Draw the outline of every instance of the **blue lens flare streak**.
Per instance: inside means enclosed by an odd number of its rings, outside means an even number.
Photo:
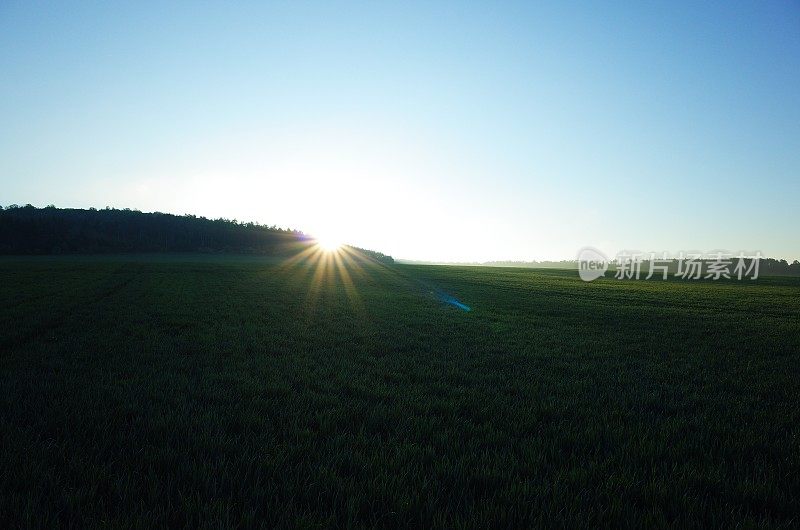
[[[437,296],[440,300],[446,303],[454,306],[466,312],[471,311],[471,308],[454,297],[450,295],[443,293],[438,293]]]

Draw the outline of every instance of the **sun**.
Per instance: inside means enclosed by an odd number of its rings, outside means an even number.
[[[342,247],[343,243],[339,238],[327,235],[325,236],[320,236],[316,238],[318,244],[321,249],[327,252],[334,252],[338,250]]]

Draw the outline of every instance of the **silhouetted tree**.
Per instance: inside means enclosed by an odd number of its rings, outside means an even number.
[[[41,209],[28,205],[21,207],[13,204],[0,211],[0,254],[15,254],[83,253],[189,251],[279,254],[290,253],[307,239],[302,232],[291,230],[280,230],[255,223],[239,223],[227,220],[210,220],[193,216],[178,216],[161,213],[145,213],[128,209],[120,210],[107,207],[101,210],[59,209],[52,205]]]

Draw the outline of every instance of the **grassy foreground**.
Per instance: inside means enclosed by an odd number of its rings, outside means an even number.
[[[297,526],[531,526],[798,525],[800,512],[800,281],[790,278],[744,282],[580,281],[574,271],[378,265],[340,270],[241,261],[87,259],[3,260],[0,270],[0,526]]]

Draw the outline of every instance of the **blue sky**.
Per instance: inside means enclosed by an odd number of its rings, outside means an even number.
[[[599,3],[404,2],[400,3],[271,2],[230,5],[210,3],[0,3],[0,202],[71,207],[109,206],[260,221],[336,237],[403,258],[428,260],[569,259],[588,244],[606,251],[755,250],[790,260],[800,258],[797,230],[800,195],[800,4],[795,2]]]

